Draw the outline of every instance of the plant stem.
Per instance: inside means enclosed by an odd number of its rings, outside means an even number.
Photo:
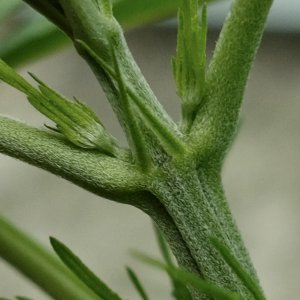
[[[112,46],[115,52],[116,61],[120,63],[119,73],[124,75],[124,81],[134,92],[135,97],[143,100],[138,108],[144,119],[138,115],[132,114],[133,119],[139,120],[154,167],[152,172],[141,174],[131,161],[116,160],[93,152],[76,150],[55,137],[38,130],[29,128],[6,118],[0,118],[1,135],[0,152],[16,157],[60,175],[93,192],[108,198],[135,205],[150,215],[165,234],[177,259],[181,265],[221,287],[227,288],[238,293],[246,300],[252,300],[253,296],[213,245],[210,239],[215,237],[225,246],[253,278],[255,284],[259,285],[255,272],[223,193],[220,176],[222,162],[237,126],[240,107],[249,71],[262,35],[263,29],[272,0],[235,0],[229,17],[223,29],[207,75],[204,99],[197,111],[188,140],[189,145],[183,144],[183,148],[189,155],[187,159],[184,151],[178,155],[164,151],[157,132],[172,132],[181,140],[185,139],[177,126],[165,112],[157,100],[134,61],[126,44],[119,25],[107,12],[97,9],[96,2],[91,0],[60,0],[63,18],[71,29],[70,37],[75,41],[80,40],[87,44],[108,66],[113,66]],[[102,85],[125,131],[130,131],[126,119],[126,110],[122,109],[118,88],[113,79],[98,61],[86,50],[78,47],[79,52],[90,64]],[[8,251],[3,251],[5,257],[27,272],[34,272],[22,257],[10,257]],[[148,111],[151,116],[156,116],[160,122],[155,124],[155,131],[145,122]],[[7,245],[12,249],[14,240],[4,240],[8,235],[3,233],[3,250]],[[202,295],[194,295],[195,299],[209,299]],[[22,236],[13,235],[18,239],[22,242]],[[30,242],[26,242],[24,246],[30,247]]]
[[[49,131],[36,129],[29,126],[6,117],[0,116],[1,139],[0,140],[0,152],[25,161],[67,179],[88,190],[102,196],[118,201],[121,199],[123,194],[127,195],[141,190],[144,184],[144,179],[138,170],[133,165],[128,162],[104,155],[96,151],[83,151],[79,148],[67,142],[59,135],[50,133]]]
[[[71,1],[61,0],[61,3],[66,13],[66,16],[73,29],[72,38],[79,53],[89,64],[103,88],[112,107],[119,120],[121,125],[125,131],[130,131],[127,127],[125,113],[121,106],[120,93],[110,77],[99,63],[84,49],[76,44],[76,40],[80,40],[87,44],[91,50],[99,55],[102,60],[109,66],[114,66],[113,57],[111,51],[113,47],[116,58],[120,65],[119,68],[124,77],[124,80],[131,88],[139,99],[143,99],[143,105],[146,110],[156,116],[164,126],[164,127],[174,131],[178,134],[177,126],[165,111],[160,103],[157,99],[134,60],[125,40],[122,29],[114,18],[106,16],[96,8],[92,1],[70,0]]]
[[[41,288],[51,296],[58,300],[99,300],[99,298],[65,267],[62,263],[34,241],[2,218],[0,216],[0,255],[7,261],[19,270],[37,284]]]
[[[197,115],[192,128],[191,134],[189,138],[198,155],[198,160],[207,160],[207,156],[224,156],[235,134],[238,122],[240,109],[246,84],[252,64],[262,37],[264,26],[273,0],[235,0],[230,13],[224,25],[217,43],[206,77],[206,90],[203,103],[198,109]]]
[[[153,191],[164,205],[182,236],[186,246],[189,250],[197,265],[204,279],[214,283],[221,287],[227,288],[238,293],[246,299],[253,299],[251,295],[244,285],[223,259],[210,241],[210,237],[217,237],[225,245],[232,250],[236,258],[241,259],[241,254],[236,251],[238,249],[245,249],[239,233],[236,227],[231,224],[235,222],[228,222],[228,216],[230,216],[229,208],[224,199],[222,207],[217,208],[213,200],[219,195],[208,195],[206,190],[202,187],[208,184],[199,180],[198,173],[191,168],[186,167],[180,168],[169,166],[166,170],[154,185]],[[254,274],[252,265],[248,258],[242,257],[242,263],[252,275],[254,280],[258,283],[258,280]],[[224,215],[227,215],[227,219],[224,219]]]

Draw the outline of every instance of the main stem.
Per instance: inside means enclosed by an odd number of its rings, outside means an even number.
[[[255,272],[225,199],[219,177],[218,162],[214,163],[211,158],[216,157],[220,161],[228,147],[235,130],[246,80],[262,34],[263,28],[272,0],[236,0],[231,13],[223,30],[207,76],[207,89],[205,101],[194,122],[189,139],[189,149],[193,148],[195,162],[187,161],[182,158],[180,162],[173,162],[174,157],[168,157],[169,163],[164,160],[155,160],[161,176],[155,177],[149,189],[163,206],[160,212],[149,213],[149,207],[143,210],[155,217],[162,228],[168,224],[175,225],[168,239],[175,241],[180,233],[183,252],[174,250],[179,262],[183,262],[186,256],[190,256],[186,264],[206,279],[221,286],[237,292],[246,299],[254,298],[211,243],[211,238],[216,237],[226,246],[258,283]],[[112,65],[109,44],[113,40],[116,53],[121,62],[121,70],[126,74],[125,79],[140,98],[144,99],[144,106],[158,115],[168,128],[177,132],[177,127],[165,113],[153,94],[133,60],[118,26],[97,11],[93,1],[68,0],[60,0],[72,30],[70,34],[73,40],[83,40],[94,52],[103,54],[103,59],[107,64]],[[124,114],[120,107],[118,92],[109,77],[88,52],[78,49],[91,65],[103,86],[122,124],[126,130]],[[19,268],[31,268],[22,259]],[[197,166],[205,161],[214,167]],[[171,218],[164,222],[159,222],[167,215]],[[156,156],[160,149],[150,149]],[[34,147],[35,165],[38,156]],[[53,171],[53,166],[47,165],[48,169]],[[6,250],[7,260],[11,254]],[[30,161],[26,155],[25,160]],[[201,299],[207,299],[204,295]],[[90,178],[89,173],[86,180]]]
[[[182,236],[187,248],[197,265],[203,277],[208,280],[215,283],[219,286],[235,291],[241,295],[245,299],[254,299],[251,294],[211,243],[211,238],[216,237],[233,252],[232,253],[240,262],[258,284],[258,280],[253,267],[243,243],[239,232],[232,217],[226,201],[220,192],[221,188],[214,183],[210,181],[209,171],[203,170],[206,175],[202,176],[192,167],[183,166],[168,166],[160,178],[154,183],[153,191],[163,204],[171,217]],[[214,188],[206,188],[211,186],[215,184]]]

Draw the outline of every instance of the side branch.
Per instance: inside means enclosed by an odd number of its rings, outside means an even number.
[[[59,136],[45,131],[33,128],[21,123],[0,115],[0,153],[8,155],[49,171],[66,179],[90,191],[107,198],[118,201],[125,195],[142,190],[144,183],[144,179],[134,166],[129,163],[101,154],[95,151],[81,150],[69,144]]]
[[[97,78],[102,86],[111,105],[119,119],[120,123],[126,132],[130,131],[128,130],[126,120],[126,113],[122,107],[121,96],[113,81],[114,81],[104,68],[103,64],[99,62],[91,52],[96,53],[103,62],[109,66],[114,66],[113,56],[110,50],[113,48],[122,74],[127,85],[131,87],[136,97],[143,100],[142,106],[160,119],[162,124],[176,135],[180,136],[178,128],[175,123],[166,112],[154,94],[136,63],[126,43],[121,27],[113,16],[96,7],[94,1],[68,0],[59,0],[65,12],[66,16],[73,31],[72,38],[79,53],[90,65]],[[87,49],[78,44],[78,39],[89,47],[91,51],[86,51]]]
[[[227,149],[234,135],[237,125],[240,108],[248,76],[260,42],[268,13],[273,0],[236,0],[226,21],[221,33],[211,62],[207,73],[206,82],[206,91],[203,104],[199,109],[192,130],[190,141],[195,146],[201,157],[215,152],[224,153]]]

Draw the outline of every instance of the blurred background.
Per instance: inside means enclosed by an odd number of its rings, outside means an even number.
[[[223,175],[225,188],[227,196],[268,298],[273,300],[296,299],[300,292],[300,233],[300,134],[300,1],[275,0],[265,35],[251,74],[242,111],[242,128],[226,160]],[[129,254],[129,249],[137,249],[155,256],[159,256],[150,219],[137,209],[99,198],[53,175],[10,158],[0,155],[0,204],[1,214],[28,232],[43,244],[48,246],[48,236],[54,236],[63,241],[111,286],[127,299],[138,299],[126,276],[124,265],[130,265],[137,271],[153,299],[170,299],[168,280],[164,275],[135,261]],[[87,66],[71,47],[66,47],[62,50],[19,69],[26,76],[26,72],[30,71],[59,91],[70,97],[75,96],[85,100],[99,115],[110,132],[125,143],[124,137],[98,84]],[[179,103],[171,70],[170,59],[175,52],[176,38],[176,23],[174,20],[129,31],[126,35],[130,47],[147,80],[166,109],[175,119],[179,120]],[[39,127],[47,121],[28,104],[24,96],[1,83],[0,112]],[[41,300],[49,299],[30,282],[0,259],[0,296],[7,297],[22,295]],[[215,44],[221,24],[228,10],[230,0],[209,6],[210,29],[208,39],[208,55],[210,56]]]

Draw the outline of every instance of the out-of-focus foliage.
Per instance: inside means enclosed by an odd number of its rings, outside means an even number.
[[[0,57],[12,66],[18,66],[58,50],[69,44],[68,38],[57,28],[52,24],[32,10],[20,0],[1,0],[0,5],[0,27],[5,28],[5,32],[0,33]],[[175,15],[179,4],[179,0],[153,0],[149,1],[131,0],[113,0],[113,6],[114,14],[124,29],[129,30],[152,22],[161,20]],[[212,0],[206,1],[211,2]]]
[[[20,1],[21,0],[2,0],[0,3],[0,21],[2,21],[4,19],[15,10],[18,5],[19,7]]]

